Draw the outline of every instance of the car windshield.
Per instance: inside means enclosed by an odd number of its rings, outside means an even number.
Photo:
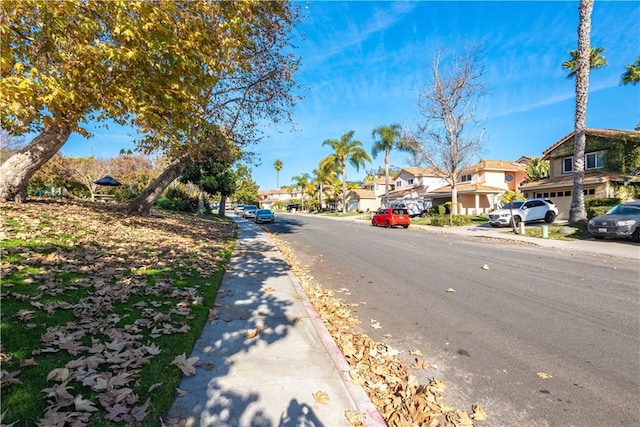
[[[607,212],[607,215],[640,215],[640,205],[631,205],[619,204]]]
[[[510,209],[511,207],[511,205],[513,205],[513,209],[519,209],[524,203],[524,201],[512,201],[514,202],[507,203],[506,202],[502,208],[503,209]]]
[[[266,210],[262,209],[263,210],[259,210],[258,209],[257,214],[271,214],[271,211],[270,210]]]
[[[255,206],[247,205],[243,208],[245,208],[245,210],[255,210],[258,208]]]

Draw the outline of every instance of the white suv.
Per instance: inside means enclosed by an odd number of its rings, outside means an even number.
[[[558,209],[554,203],[547,199],[529,199],[524,201],[512,201],[512,207],[513,217],[516,227],[520,222],[543,221],[551,224],[555,219],[558,213]],[[503,226],[509,226],[511,223],[511,216],[510,203],[507,203],[499,210],[489,213],[488,218],[489,225],[496,227]]]

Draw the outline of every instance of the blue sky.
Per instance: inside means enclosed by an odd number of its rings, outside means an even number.
[[[259,155],[260,165],[252,167],[252,176],[262,190],[277,188],[274,160],[279,159],[284,163],[279,175],[279,185],[291,185],[293,176],[311,172],[331,151],[321,143],[326,139],[338,139],[351,129],[368,152],[372,144],[371,131],[378,126],[398,123],[407,127],[420,119],[416,104],[417,92],[429,82],[431,60],[438,51],[459,51],[469,43],[484,41],[486,45],[484,82],[490,94],[482,103],[477,115],[484,123],[483,152],[476,158],[514,160],[523,155],[535,156],[573,129],[575,102],[575,81],[567,79],[561,64],[577,45],[578,1],[467,1],[394,2],[386,1],[311,1],[307,8],[307,17],[296,31],[298,52],[303,61],[297,79],[307,89],[294,111],[295,132],[288,127],[266,126],[264,139],[252,148]],[[592,17],[591,45],[603,48],[609,66],[591,72],[587,127],[632,130],[640,121],[640,86],[620,86],[619,82],[625,66],[640,56],[640,1],[596,1]],[[96,129],[94,138],[87,140],[75,134],[61,150],[66,156],[116,157],[121,148],[132,148],[132,136],[125,128]],[[349,180],[363,179],[366,170],[349,168],[346,175]],[[406,154],[392,154],[391,164],[398,167],[406,165]],[[379,156],[364,169],[373,169],[383,165],[383,157]]]

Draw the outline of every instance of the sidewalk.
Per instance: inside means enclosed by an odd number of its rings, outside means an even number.
[[[478,237],[516,241],[554,249],[571,253],[586,253],[632,259],[640,260],[640,245],[629,240],[582,240],[568,241],[522,236],[503,228],[497,229],[481,226],[440,227],[412,225],[412,227],[427,230],[425,231],[446,234],[455,234],[473,237]]]
[[[257,225],[248,221],[238,221],[239,232],[238,241],[216,299],[217,322],[207,322],[190,356],[199,358],[199,365],[194,376],[184,377],[179,388],[187,394],[176,398],[165,420],[165,425],[171,427],[249,426],[253,427],[292,426],[338,427],[351,425],[344,414],[348,411],[358,411],[366,414],[365,425],[373,427],[386,425],[363,389],[351,382],[347,363],[276,247]],[[320,404],[314,396],[319,392],[325,393],[329,401]]]
[[[640,245],[628,239],[610,240],[585,240],[565,241],[524,236],[510,232],[508,228],[495,228],[488,225],[478,225],[447,227],[441,227],[412,224],[409,229],[417,229],[440,234],[455,234],[464,236],[497,239],[508,241],[516,241],[571,253],[586,253],[640,260]],[[336,220],[351,220],[366,223],[366,221],[357,216],[339,217],[316,215],[315,217]]]

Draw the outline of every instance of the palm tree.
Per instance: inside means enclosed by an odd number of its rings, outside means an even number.
[[[329,146],[335,151],[325,158],[322,162],[333,169],[339,170],[342,181],[342,211],[346,214],[347,174],[346,168],[348,161],[358,172],[360,167],[364,167],[366,162],[371,162],[371,157],[362,147],[362,143],[356,140],[352,140],[355,131],[351,130],[343,135],[340,140],[327,139],[321,144],[324,146]]]
[[[591,50],[590,45],[591,15],[593,8],[594,0],[580,0],[579,9],[578,44],[575,73],[576,79],[576,105],[574,131],[575,135],[573,181],[572,200],[569,215],[569,222],[576,222],[586,219],[586,212],[584,204],[583,184],[584,178],[584,153],[586,141],[585,131],[588,94],[590,65],[592,58],[590,54]]]
[[[533,157],[527,165],[526,169],[527,175],[527,181],[530,182],[536,181],[550,177],[550,168],[549,161],[543,159],[539,157]]]
[[[317,186],[318,196],[319,209],[322,210],[323,206],[323,193],[325,189],[325,184],[330,181],[331,177],[333,173],[327,166],[320,162],[317,169],[314,169],[312,173],[313,177],[313,183]]]
[[[384,152],[385,184],[384,206],[388,205],[389,193],[389,159],[391,151],[395,149],[396,150],[414,153],[415,149],[407,143],[407,140],[403,139],[401,133],[401,126],[398,124],[394,124],[389,126],[383,125],[378,127],[372,131],[372,137],[374,141],[371,151],[373,158],[376,158],[380,152]]]
[[[301,211],[304,211],[304,195],[306,188],[307,190],[310,183],[311,176],[307,173],[303,173],[303,174],[292,177],[292,181],[294,181],[297,187],[299,187],[301,191]]]
[[[632,64],[625,66],[626,72],[622,75],[621,82],[622,85],[626,85],[630,84],[637,85],[640,81],[640,57],[638,57],[634,64]]]
[[[279,173],[282,169],[283,168],[283,164],[281,160],[277,159],[274,163],[274,165],[273,165],[277,173],[277,188],[279,188]]]
[[[590,69],[595,69],[607,66],[607,62],[605,58],[602,53],[605,49],[600,47],[598,48],[590,48],[589,61]],[[562,66],[565,70],[570,71],[566,78],[570,79],[576,77],[578,54],[578,50],[571,50],[569,53],[571,59],[564,62]]]

